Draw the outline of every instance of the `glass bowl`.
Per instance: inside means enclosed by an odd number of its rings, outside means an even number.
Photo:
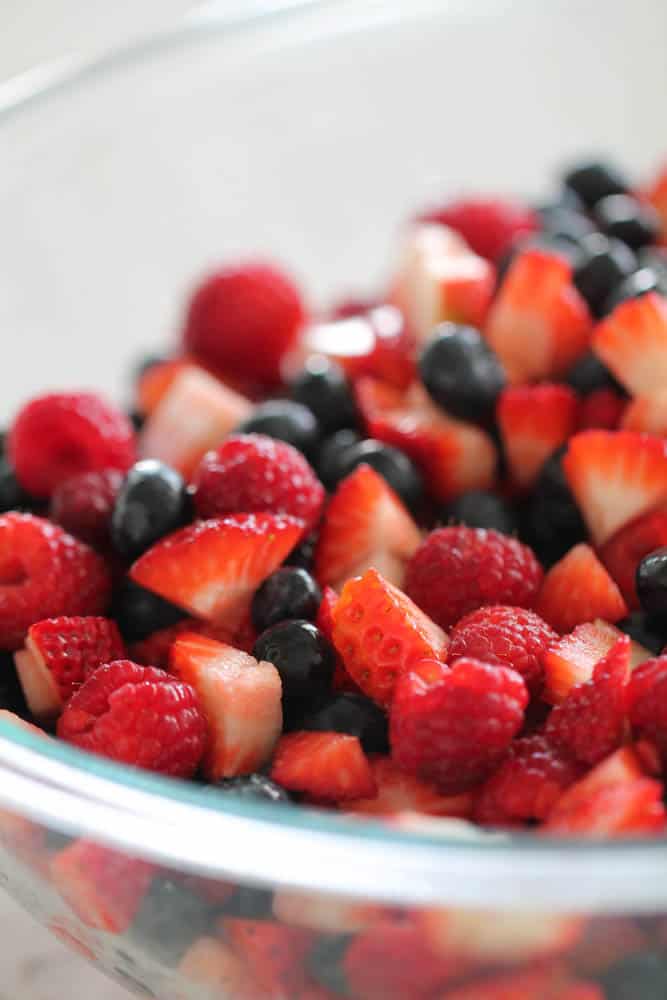
[[[420,2],[355,1],[252,8],[235,17],[204,12],[171,30],[90,64],[56,64],[0,87],[0,326],[5,342],[2,418],[26,396],[49,386],[97,386],[123,398],[130,362],[178,332],[183,298],[195,278],[220,259],[259,254],[284,261],[318,304],[339,291],[369,292],[386,272],[397,226],[417,206],[447,191],[489,189],[538,195],[543,177],[582,153],[603,153],[642,173],[665,151],[659,123],[667,87],[667,62],[647,52],[647,40],[667,37],[667,7],[656,0],[586,2]],[[524,836],[467,836],[453,824],[382,825],[303,809],[221,802],[213,790],[124,769],[0,722],[0,878],[10,892],[55,933],[138,993],[161,998],[352,997],[356,1000],[601,1000],[667,996],[667,844],[663,842],[557,843]],[[502,995],[484,983],[508,982]]]

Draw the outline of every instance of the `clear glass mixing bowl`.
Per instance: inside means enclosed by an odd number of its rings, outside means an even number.
[[[543,179],[561,163],[585,153],[604,152],[641,173],[665,151],[659,124],[667,92],[667,66],[658,45],[667,35],[667,5],[649,0],[553,0],[549,5],[517,1],[356,2],[300,4],[233,17],[200,15],[175,29],[91,64],[61,63],[0,87],[0,327],[3,345],[2,417],[27,395],[48,386],[100,386],[122,397],[130,360],[178,330],[182,298],[194,279],[219,259],[257,253],[286,262],[318,303],[335,291],[371,289],[385,272],[396,227],[415,206],[457,188],[538,193]],[[138,992],[159,997],[332,997],[344,995],[337,955],[375,955],[365,987],[355,978],[356,1000],[459,998],[460,984],[489,976],[524,975],[502,995],[517,1000],[613,1000],[667,995],[660,951],[667,940],[667,845],[663,843],[562,844],[526,837],[473,839],[356,821],[294,808],[223,804],[213,791],[120,768],[2,723],[0,733],[0,874],[10,892],[58,934]],[[288,986],[273,987],[264,962],[241,964],[230,946],[229,918],[255,916],[279,930]],[[567,993],[568,976],[600,983],[600,992]],[[480,984],[465,1000],[497,998]]]

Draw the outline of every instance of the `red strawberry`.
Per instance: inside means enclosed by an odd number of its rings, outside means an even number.
[[[559,974],[550,969],[510,973],[481,979],[455,989],[447,994],[447,1000],[606,1000],[599,985],[582,981],[564,980]]]
[[[663,758],[667,761],[667,656],[661,656],[644,662],[633,672],[628,691],[628,713],[635,732],[642,738],[651,741],[659,750]]]
[[[251,652],[256,637],[250,632],[246,635],[244,630],[235,632],[191,618],[184,618],[175,624],[152,633],[144,639],[132,643],[129,648],[131,657],[135,662],[168,670],[171,650],[176,640],[185,633],[196,633],[232,646],[245,652]]]
[[[333,611],[338,599],[338,595],[331,587],[325,586],[316,622],[317,626],[333,646],[333,632],[334,624]],[[336,655],[336,664],[332,681],[332,686],[335,691],[349,691],[357,693],[362,693],[360,688],[347,672],[339,655]]]
[[[260,584],[277,568],[303,535],[303,522],[289,516],[263,513],[233,515],[197,522],[178,531],[157,543],[132,566],[130,576],[143,587],[156,593],[194,615],[235,630],[246,617],[252,596]]]
[[[661,510],[643,515],[628,523],[613,535],[600,549],[600,558],[618,586],[626,602],[631,609],[637,609],[639,605],[635,583],[635,576],[638,565],[644,557],[658,548],[667,545],[667,511]]]
[[[649,433],[662,437],[667,436],[667,392],[663,390],[658,390],[644,396],[640,395],[629,401],[623,412],[622,420],[620,425],[624,430]]]
[[[436,223],[452,228],[465,240],[474,252],[492,262],[498,262],[516,241],[540,229],[539,219],[533,210],[519,203],[499,198],[465,198],[427,211],[420,216],[421,221]]]
[[[110,527],[111,517],[116,499],[124,478],[122,473],[116,468],[82,473],[66,480],[56,487],[51,498],[49,513],[50,518],[76,537],[99,549],[107,549],[110,545]]]
[[[595,352],[631,395],[650,395],[663,389],[667,378],[667,299],[655,292],[621,303],[597,326],[593,339],[593,347]]]
[[[25,648],[15,654],[16,667],[29,708],[36,718],[45,719],[55,718],[75,691],[101,665],[124,657],[125,649],[115,622],[101,617],[61,617],[42,621],[31,626],[28,632]]]
[[[577,421],[578,400],[574,391],[565,385],[542,384],[535,386],[518,386],[505,388],[498,402],[497,419],[501,437],[513,481],[523,489],[533,485],[546,459],[574,433]]]
[[[320,585],[340,588],[351,577],[359,575],[372,566],[397,587],[402,585],[406,563],[418,546],[421,538],[419,530],[399,498],[380,475],[368,465],[361,465],[341,482],[327,509],[316,551],[315,570]]]
[[[377,756],[371,759],[371,768],[377,787],[377,794],[373,797],[356,800],[346,804],[346,811],[366,815],[391,817],[406,811],[435,816],[444,816],[465,818],[471,815],[473,800],[469,792],[451,796],[443,796],[434,784],[420,779],[403,771],[388,757]]]
[[[270,773],[273,780],[289,790],[301,792],[318,801],[335,802],[371,797],[376,793],[375,781],[368,761],[357,738],[346,734],[330,732],[294,732],[282,737],[277,746]]]
[[[269,921],[232,918],[222,920],[222,927],[236,955],[243,960],[266,995],[292,997],[305,983],[306,975],[305,958],[313,943],[313,934],[306,930]]]
[[[104,561],[90,548],[47,520],[28,514],[11,512],[0,516],[0,649],[14,650],[20,647],[30,626],[46,618],[79,615],[98,615],[104,612],[110,596],[111,578]]]
[[[419,661],[426,658],[445,659],[448,641],[444,632],[432,621],[402,592],[387,581],[374,569],[369,569],[363,576],[349,581],[344,587],[333,611],[334,624],[333,637],[334,643],[347,671],[367,695],[383,706],[390,705],[397,679]]]
[[[667,244],[667,167],[664,167],[646,191],[646,197],[659,214],[662,223],[661,240],[663,244]]]
[[[616,391],[605,388],[592,391],[580,401],[577,430],[598,429],[615,430],[620,426],[626,427],[625,418],[627,411],[632,405]],[[650,428],[632,428],[648,430]]]
[[[209,737],[204,762],[205,773],[211,781],[259,770],[269,759],[282,730],[281,681],[275,666],[265,661],[258,661],[246,653],[202,635],[187,633],[178,638],[172,647],[171,660],[172,671],[196,690],[208,723]]]
[[[455,793],[468,789],[489,775],[499,763],[523,723],[525,709],[528,703],[528,692],[521,676],[511,669],[464,658],[454,662],[450,668],[440,663],[423,661],[398,680],[390,715],[390,738],[392,759],[409,774],[434,781],[444,792]]]
[[[386,914],[389,909],[381,904],[333,897],[328,894],[303,893],[277,889],[274,893],[272,910],[274,916],[279,922],[329,933],[351,934],[372,925]]]
[[[618,588],[591,548],[583,543],[573,548],[546,573],[536,604],[536,610],[551,626],[561,633],[569,632],[578,625],[599,618],[612,623],[619,621],[627,615],[628,609]]]
[[[23,488],[33,495],[47,497],[65,480],[81,473],[110,468],[126,471],[136,458],[134,431],[129,419],[119,410],[92,393],[54,393],[35,398],[23,406],[10,429],[7,448],[10,461]]]
[[[177,377],[181,372],[192,364],[186,357],[179,357],[156,362],[150,365],[141,375],[138,379],[136,404],[137,408],[144,416],[148,416],[154,411]]]
[[[565,373],[588,347],[591,334],[591,319],[585,302],[573,284],[571,267],[561,256],[531,249],[518,255],[512,263],[490,310],[486,327],[487,339],[499,358],[513,383],[557,378]]]
[[[408,565],[406,576],[406,593],[443,628],[450,628],[466,614],[484,605],[501,604],[529,607],[533,605],[542,581],[543,572],[531,549],[515,539],[495,531],[464,526],[451,526],[433,531],[422,543]]]
[[[231,948],[216,938],[208,937],[198,937],[179,961],[178,972],[185,982],[208,988],[209,996],[213,990],[217,996],[233,997],[237,1000],[256,1000],[258,985],[244,961],[237,956]]]

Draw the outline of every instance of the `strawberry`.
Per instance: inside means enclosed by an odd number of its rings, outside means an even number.
[[[346,804],[346,812],[365,815],[391,817],[406,811],[435,816],[451,816],[465,818],[470,815],[472,807],[472,796],[468,793],[448,796],[442,795],[433,783],[418,778],[402,771],[389,757],[378,756],[371,758],[371,768],[377,787],[377,794],[373,797],[356,800]]]
[[[186,357],[168,359],[151,364],[139,376],[137,386],[136,405],[139,412],[144,416],[149,416],[157,407],[164,396],[169,390],[178,375],[192,364]]]
[[[209,727],[209,738],[203,764],[206,775],[211,781],[258,771],[269,759],[282,730],[282,687],[279,674],[274,665],[264,661],[259,662],[246,653],[202,635],[187,633],[178,637],[171,650],[171,666],[173,673],[197,691]]]
[[[626,399],[613,389],[601,388],[591,392],[582,399],[579,406],[577,430],[597,429],[616,430],[619,426],[625,427],[625,415],[632,404],[628,404]],[[627,428],[648,430],[651,428]]]
[[[183,980],[194,987],[201,986],[218,996],[233,997],[237,1000],[256,1000],[258,986],[246,964],[229,946],[212,937],[199,937],[190,946],[179,962],[178,973]]]
[[[180,530],[160,541],[140,557],[131,568],[130,576],[136,582],[194,615],[234,630],[245,620],[253,594],[257,588],[281,563],[302,537],[304,523],[287,515],[256,513],[234,515],[197,522]]]
[[[138,663],[163,669],[168,669],[171,651],[176,639],[185,633],[196,633],[229,645],[248,653],[252,651],[256,637],[249,624],[247,629],[243,626],[236,632],[190,618],[184,618],[174,624],[156,631],[145,638],[132,643],[129,648],[132,659]]]
[[[347,671],[367,695],[383,706],[390,705],[397,679],[419,661],[426,658],[445,659],[448,642],[445,633],[414,604],[404,593],[387,581],[374,569],[370,569],[362,576],[347,582],[333,611],[334,624],[333,640]]]
[[[333,803],[373,796],[377,790],[370,765],[357,738],[350,735],[330,732],[293,732],[282,737],[277,746],[271,769],[271,778],[286,789],[303,793],[314,799]]]
[[[571,490],[587,524],[595,545],[600,546],[617,531],[631,520],[656,508],[667,502],[667,442],[657,437],[625,431],[584,431],[571,438],[562,465]]]
[[[421,214],[420,220],[450,227],[460,235],[475,253],[492,262],[498,262],[509,249],[520,239],[540,229],[540,220],[534,211],[524,205],[503,198],[465,198],[438,207],[432,208]]]
[[[626,301],[617,306],[596,328],[593,339],[593,350],[631,395],[650,395],[663,389],[667,378],[667,299],[655,292],[651,292],[643,296]]]
[[[662,437],[667,437],[667,392],[663,390],[656,390],[649,395],[638,395],[628,403],[624,410],[620,426],[625,430],[648,433]]]
[[[273,916],[282,923],[327,933],[351,934],[371,926],[385,914],[387,908],[378,903],[363,902],[310,893],[296,892],[278,889],[274,892],[273,903]]]
[[[660,236],[662,244],[667,244],[667,166],[665,166],[648,188],[646,192],[646,197],[656,210],[661,220],[662,227]]]
[[[334,625],[333,610],[338,600],[338,595],[331,587],[325,586],[323,590],[323,594],[316,622],[317,626],[333,647],[333,631]],[[340,657],[336,651],[336,663],[332,683],[333,691],[348,691],[358,693],[362,693],[360,688],[347,672]]]
[[[360,465],[341,482],[327,509],[315,554],[315,572],[320,585],[340,588],[351,577],[360,575],[372,566],[397,587],[402,585],[406,563],[418,546],[421,538],[419,530],[399,498],[380,475],[368,465]]]
[[[628,523],[613,535],[600,549],[600,558],[619,588],[629,608],[638,610],[639,604],[635,583],[635,577],[638,565],[646,555],[667,544],[667,510],[658,510],[643,515]]]
[[[457,988],[447,994],[447,1000],[606,1000],[599,985],[582,981],[565,980],[551,969],[520,972],[487,977]]]
[[[305,963],[306,956],[313,943],[313,934],[307,930],[267,921],[236,918],[228,918],[223,920],[221,925],[233,951],[251,971],[261,989],[271,996],[293,997],[305,983],[306,974]]]
[[[578,400],[574,391],[565,385],[542,384],[534,386],[510,386],[503,391],[499,399],[497,409],[497,421],[512,479],[520,488],[527,488],[534,484],[546,459],[566,441],[575,430],[577,422]]]
[[[569,632],[578,625],[600,618],[612,623],[619,621],[627,615],[628,609],[618,588],[591,548],[583,543],[573,548],[547,572],[537,599],[536,610],[539,615],[561,634]]]

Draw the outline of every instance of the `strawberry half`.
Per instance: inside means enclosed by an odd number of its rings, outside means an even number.
[[[654,392],[650,395],[640,395],[629,401],[624,410],[620,426],[625,430],[648,433],[663,437],[667,436],[667,391],[661,389]]]
[[[282,730],[282,686],[279,674],[274,665],[265,661],[259,662],[250,655],[225,644],[195,633],[187,633],[176,639],[171,651],[171,668],[173,673],[196,690],[209,727],[209,740],[203,763],[205,774],[212,781],[257,771],[269,760]]]
[[[625,431],[596,431],[584,431],[571,438],[562,465],[570,487],[596,545],[603,545],[613,534],[630,521],[667,502],[667,441],[657,437]]]
[[[258,986],[246,964],[228,945],[213,937],[199,937],[193,943],[180,960],[177,971],[185,982],[203,987],[209,995],[239,998],[237,1000],[253,1000],[257,995]]]
[[[315,573],[320,584],[338,589],[351,577],[359,575],[372,566],[398,587],[402,585],[407,562],[422,540],[419,530],[399,498],[376,471],[367,465],[361,465],[342,481],[327,508],[315,556]]]
[[[209,519],[190,525],[161,540],[138,559],[130,570],[131,579],[195,616],[235,630],[242,624],[247,615],[252,597],[259,585],[279,566],[301,538],[304,523],[290,516],[260,512]]]
[[[377,756],[371,759],[371,768],[377,787],[377,794],[371,798],[360,799],[346,804],[346,812],[360,814],[390,817],[403,812],[414,812],[425,815],[467,818],[472,814],[473,798],[471,793],[445,796],[439,791],[435,784],[410,775],[403,771],[388,757]]]
[[[501,437],[513,480],[519,487],[528,488],[534,483],[546,459],[569,438],[576,428],[579,403],[575,392],[566,385],[542,384],[535,386],[519,386],[506,388],[502,393],[498,402],[497,419]]]
[[[667,378],[667,299],[654,291],[643,296],[621,303],[596,328],[593,339],[593,349],[606,366],[633,396],[645,394],[650,395],[664,389]]]
[[[667,166],[664,167],[646,191],[646,197],[656,210],[661,219],[662,227],[660,237],[662,244],[667,244]]]
[[[552,969],[496,975],[471,982],[455,989],[447,994],[447,1000],[604,1000],[604,994],[598,985],[580,980],[565,979]]]
[[[234,918],[228,918],[221,921],[221,926],[234,952],[252,972],[264,995],[274,997],[292,997],[305,985],[306,973],[306,956],[313,943],[313,934],[303,929],[268,921]]]
[[[293,732],[281,738],[276,749],[271,769],[271,777],[275,782],[289,790],[305,794],[311,799],[333,803],[373,796],[376,788],[370,765],[358,738],[345,734],[330,732]]]
[[[659,548],[667,545],[667,511],[659,510],[643,515],[627,524],[612,536],[601,548],[599,556],[621,591],[626,602],[631,609],[639,609],[639,601],[636,591],[635,578],[638,565],[645,556]]]
[[[379,919],[384,916],[388,908],[378,903],[361,902],[311,893],[304,893],[278,889],[274,892],[273,903],[273,915],[280,923],[307,928],[327,933],[351,934],[371,926]]]
[[[619,621],[627,615],[628,609],[618,588],[591,548],[583,543],[573,548],[545,574],[536,605],[536,612],[557,631],[562,634],[570,631],[578,625],[600,618],[612,623]]]

